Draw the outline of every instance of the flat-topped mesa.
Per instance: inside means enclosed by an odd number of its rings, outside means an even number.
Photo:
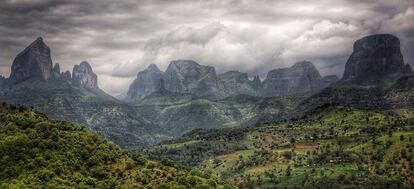
[[[52,63],[50,52],[51,52],[48,46],[44,43],[42,38],[39,37],[20,53],[17,56],[14,60],[11,69],[10,79],[16,81],[22,81],[26,80],[30,78],[36,78],[44,80],[48,80],[51,77]]]
[[[395,36],[388,34],[376,34],[378,35],[373,35],[362,38],[356,41],[353,46],[353,52],[346,63],[342,81],[346,81],[351,80],[357,82],[359,81],[364,82],[377,82],[378,79],[383,79],[390,75],[410,72],[411,68],[405,65],[400,48],[400,40]]]
[[[169,65],[164,75],[165,87],[168,91],[182,93],[189,93],[199,97],[215,98],[220,96],[219,86],[216,73],[214,67],[201,65],[191,60],[173,60]]]
[[[150,64],[145,70],[138,73],[136,78],[130,86],[128,91],[127,94],[127,100],[140,100],[153,93],[158,91],[163,90],[164,86],[163,79],[163,72],[159,70],[159,68],[154,64]]]
[[[293,67],[277,69],[269,71],[266,78],[263,82],[263,96],[281,96],[294,94],[298,93],[309,92],[315,92],[321,88],[321,76],[319,72],[316,68],[311,62],[307,61],[304,61],[296,63],[292,66]]]
[[[98,88],[97,77],[97,76],[93,71],[91,67],[88,62],[84,61],[82,61],[79,65],[75,65],[72,72],[72,82],[73,84],[81,87],[90,88]]]

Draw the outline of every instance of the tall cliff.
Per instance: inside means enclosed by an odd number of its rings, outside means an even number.
[[[164,85],[163,74],[165,74],[161,71],[159,69],[155,64],[150,64],[147,69],[138,73],[136,78],[130,86],[128,91],[127,94],[127,100],[141,100],[147,96],[148,96],[157,91],[163,90]]]
[[[306,61],[295,63],[292,67],[286,68],[277,69],[269,71],[266,78],[263,82],[263,96],[281,96],[290,95],[298,93],[309,92],[316,92],[322,88],[322,78],[319,72],[314,65],[310,62]]]
[[[223,91],[225,92],[225,96],[232,96],[240,94],[245,94],[253,96],[260,96],[261,87],[261,82],[258,76],[255,76],[253,80],[249,80],[248,75],[247,73],[243,73],[236,71],[229,71],[218,75],[218,79],[222,84]]]
[[[87,61],[82,61],[79,65],[75,65],[73,68],[72,77],[72,81],[75,85],[88,88],[98,88],[97,77],[97,75],[93,72],[92,68]]]
[[[215,98],[222,96],[221,92],[219,89],[219,85],[216,73],[214,67],[201,65],[191,60],[173,60],[169,65],[164,75],[165,87],[169,91],[181,93],[189,93],[194,95],[198,97]]]
[[[11,69],[11,73],[9,78],[14,81],[23,81],[30,78],[38,78],[43,80],[47,80],[51,77],[52,63],[50,52],[51,52],[48,46],[44,43],[42,38],[39,37],[20,53],[17,56],[14,60]]]
[[[400,40],[395,36],[388,34],[376,34],[378,35],[373,35],[362,38],[356,41],[353,46],[353,51],[346,63],[344,72],[342,82],[351,82],[355,84],[376,84],[382,82],[390,77],[394,77],[404,73],[411,72],[411,69],[409,65],[405,65],[400,48]]]

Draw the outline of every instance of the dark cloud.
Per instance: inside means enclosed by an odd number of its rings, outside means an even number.
[[[71,70],[73,65],[87,59],[98,74],[100,86],[109,93],[114,94],[125,91],[138,72],[152,63],[158,64],[164,70],[172,59],[193,59],[201,63],[216,66],[218,74],[233,69],[264,77],[268,70],[292,65],[295,61],[312,60],[323,74],[342,74],[345,62],[352,50],[352,43],[363,36],[378,33],[391,33],[400,37],[402,48],[406,61],[414,64],[414,23],[414,2],[410,0],[336,0],[296,1],[210,0],[206,1],[182,0],[167,1],[163,0],[124,0],[120,1],[102,0],[5,0],[0,2],[0,68],[0,73],[7,76],[14,57],[38,36],[42,36],[51,48],[54,61],[60,63],[62,68]]]

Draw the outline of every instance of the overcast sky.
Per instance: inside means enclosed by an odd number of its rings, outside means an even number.
[[[40,35],[51,49],[53,62],[60,63],[62,71],[71,70],[74,65],[86,60],[91,64],[98,77],[99,86],[107,92],[114,95],[126,90],[139,71],[144,69],[151,63],[157,64],[164,71],[172,59],[192,59],[202,64],[215,66],[218,73],[233,70],[238,70],[264,78],[268,70],[288,66],[302,60],[312,61],[323,75],[332,74],[342,75],[345,62],[352,51],[352,45],[355,40],[367,35],[381,33],[392,33],[400,38],[405,61],[414,64],[414,0],[312,0],[270,1],[250,0],[239,1],[233,0],[202,1],[188,0],[128,0],[123,1],[101,0],[0,0],[0,74],[7,77],[10,73],[10,67],[15,56]]]

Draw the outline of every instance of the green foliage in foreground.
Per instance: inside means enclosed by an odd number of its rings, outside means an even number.
[[[0,188],[233,188],[210,175],[195,170],[171,168],[172,163],[168,161],[158,162],[147,160],[141,156],[129,154],[102,137],[79,126],[64,121],[50,120],[44,115],[25,108],[2,103],[0,107]]]
[[[410,188],[414,186],[414,114],[412,110],[397,110],[386,112],[367,112],[345,107],[329,107],[304,118],[290,122],[247,129],[226,129],[194,132],[174,141],[144,150],[151,157],[162,159],[171,159],[179,165],[193,167],[209,172],[237,185],[242,188]]]

